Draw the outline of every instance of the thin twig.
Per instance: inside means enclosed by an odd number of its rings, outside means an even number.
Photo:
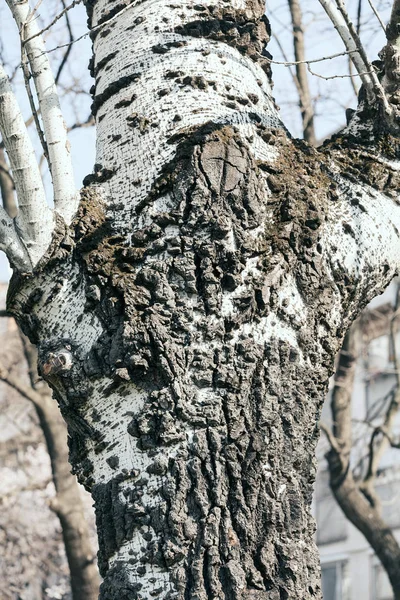
[[[41,35],[48,30],[70,10],[83,1],[81,0],[74,0],[70,5],[66,6],[64,2],[63,3],[64,8],[49,24],[38,32],[23,41],[26,43]],[[32,18],[33,14],[36,9],[36,6],[33,12],[31,13],[30,18]]]
[[[378,20],[382,28],[386,35],[386,28],[384,23],[381,17],[372,0],[368,0],[369,4],[371,8]]]
[[[332,449],[339,455],[341,454],[341,449],[337,441],[337,440],[329,428],[322,422],[319,423],[321,431],[325,434],[325,435]]]
[[[288,61],[277,61],[263,56],[264,59],[273,64],[281,65],[286,66],[295,66],[303,64],[309,65],[307,64],[317,63],[337,58],[343,56],[350,55],[358,51],[356,50],[349,51],[345,51],[338,53],[319,58],[306,60]]]
[[[48,156],[48,148],[40,122],[37,108],[36,107],[30,85],[30,81],[31,75],[29,67],[27,55],[25,50],[22,44],[21,49],[21,63],[25,86],[32,114],[35,124],[38,135],[43,151],[45,157],[49,167],[51,173],[51,165]]]
[[[65,4],[65,0],[61,0],[63,6],[65,10],[64,12],[65,14],[66,23],[69,36],[70,45],[68,47],[65,53],[58,69],[57,73],[55,77],[55,83],[58,84],[62,71],[67,62],[67,61],[72,49],[72,44],[74,40],[73,35],[72,28],[67,10]]]

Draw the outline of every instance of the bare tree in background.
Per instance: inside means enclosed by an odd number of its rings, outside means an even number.
[[[91,545],[89,530],[85,515],[79,487],[75,477],[71,474],[68,459],[67,430],[56,403],[51,396],[51,391],[45,383],[39,381],[36,368],[36,350],[26,338],[22,337],[23,348],[28,372],[30,376],[31,386],[24,384],[19,373],[15,373],[0,362],[0,379],[19,393],[33,404],[42,430],[50,459],[52,475],[56,493],[51,503],[51,508],[57,515],[60,521],[65,549],[70,572],[72,600],[93,600],[98,597],[99,581],[97,568]],[[8,360],[11,364],[20,363],[23,359],[21,355],[13,356],[8,355]]]
[[[75,476],[70,473],[71,469],[68,458],[67,429],[56,403],[51,396],[51,391],[45,382],[38,377],[36,365],[37,359],[37,352],[26,337],[21,334],[24,355],[19,356],[19,361],[25,361],[29,373],[31,386],[24,384],[19,373],[12,372],[10,368],[0,362],[0,379],[5,382],[33,404],[43,433],[50,459],[52,475],[56,493],[51,506],[60,521],[65,549],[70,572],[71,590],[73,600],[93,600],[98,597],[99,581],[98,571],[91,546],[88,524],[86,520],[78,484]],[[0,146],[0,185],[2,204],[9,217],[15,218],[18,212],[13,175],[6,157],[3,142]],[[66,65],[73,45],[68,45],[57,68],[55,82],[59,83]],[[66,10],[64,15],[70,43],[74,40],[69,14]],[[8,363],[16,362],[16,356],[8,356]],[[63,0],[61,6],[65,11],[66,5]],[[21,353],[21,347],[16,349]],[[75,126],[82,125],[78,122]]]
[[[308,78],[307,66],[305,62],[306,57],[305,52],[305,47],[303,23],[300,0],[288,0],[293,28],[294,53],[296,64],[296,73],[295,80],[296,86],[299,96],[299,102],[302,119],[303,131],[304,139],[312,145],[316,144],[316,138],[314,124],[314,111]]]
[[[379,483],[379,473],[385,453],[390,447],[400,447],[394,435],[396,417],[399,413],[400,397],[398,350],[396,346],[399,313],[397,293],[396,305],[389,318],[390,336],[390,344],[394,365],[394,371],[397,382],[395,386],[381,404],[383,408],[370,415],[371,420],[367,421],[368,429],[362,434],[367,446],[366,452],[361,465],[354,461],[354,434],[355,426],[352,416],[352,403],[355,368],[361,352],[363,331],[367,329],[365,323],[370,319],[368,310],[347,332],[339,357],[330,403],[332,415],[332,428],[322,425],[330,445],[330,449],[326,456],[330,475],[330,486],[336,500],[347,518],[365,537],[384,567],[389,578],[395,599],[400,596],[400,546],[391,529],[382,516],[382,503],[376,488]]]

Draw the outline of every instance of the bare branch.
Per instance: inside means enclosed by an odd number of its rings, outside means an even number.
[[[74,40],[71,23],[69,18],[68,11],[72,6],[66,7],[65,0],[61,0],[62,4],[64,8],[63,14],[65,14],[65,18],[68,32],[69,36],[70,45],[68,46],[66,51],[60,64],[55,78],[55,83],[58,84],[60,78],[63,70],[66,64],[72,49],[72,44]],[[77,0],[77,2],[73,2],[74,5],[82,0]]]
[[[331,407],[333,426],[332,428],[334,437],[337,439],[340,446],[349,459],[352,439],[351,416],[351,401],[356,363],[359,347],[360,336],[357,323],[353,325],[347,333],[341,350],[339,354],[338,363],[335,375],[335,384],[332,392],[331,403]]]
[[[19,29],[22,41],[27,53],[38,98],[49,155],[49,165],[53,181],[55,209],[69,225],[76,211],[78,203],[78,196],[75,187],[70,149],[66,128],[60,105],[55,82],[42,38],[36,21],[32,16],[28,1],[6,0],[9,6]]]
[[[52,212],[47,205],[43,186],[34,151],[20,110],[3,67],[0,64],[0,129],[10,162],[15,184],[18,199],[19,211],[16,221],[17,228],[29,255],[28,259],[19,239],[13,222],[3,210],[5,217],[1,224],[8,230],[2,232],[2,246],[17,267],[17,263],[26,270],[38,262],[49,245],[53,229],[53,217]],[[18,247],[18,255],[14,255]]]
[[[386,28],[384,23],[381,17],[372,0],[368,0],[369,4],[371,8],[378,20],[384,32],[386,33]]]
[[[73,9],[76,6],[82,2],[82,0],[74,0],[70,5],[66,6],[64,0],[62,2],[63,10],[55,16],[53,20],[45,27],[37,32],[32,34],[29,38],[25,39],[25,43],[27,43],[39,36],[40,36],[45,32],[51,29],[55,23],[61,19],[65,15],[68,20],[67,14],[69,10]],[[32,17],[36,10],[36,6],[32,13]],[[73,40],[70,40],[72,44]]]
[[[337,441],[329,427],[322,422],[320,422],[320,429],[325,435],[328,441],[331,448],[337,455],[341,455],[342,451]]]
[[[16,217],[18,210],[15,198],[14,190],[15,190],[14,182],[6,158],[4,148],[0,147],[0,188],[2,203],[8,215],[12,218]]]
[[[376,475],[384,453],[391,444],[391,439],[394,423],[400,407],[400,380],[398,356],[396,346],[396,335],[397,331],[396,322],[399,315],[398,307],[399,301],[399,291],[398,289],[395,311],[391,320],[390,339],[392,345],[394,358],[394,364],[397,382],[397,387],[393,392],[386,412],[383,424],[379,427],[375,428],[371,436],[369,447],[370,449],[368,469],[364,481],[365,485],[370,486]]]
[[[319,0],[327,14],[340,36],[348,51],[352,51],[352,59],[355,67],[364,85],[368,97],[370,101],[376,98],[381,104],[386,114],[390,116],[392,111],[387,99],[383,88],[380,83],[374,68],[368,59],[359,37],[348,15],[344,4],[342,0],[336,0],[336,4],[331,0]]]
[[[34,121],[39,139],[45,156],[48,162],[48,149],[43,130],[42,129],[39,118],[39,112],[36,108],[35,102],[33,96],[30,84],[31,74],[29,70],[27,55],[25,50],[22,46],[21,51],[21,60],[22,70],[24,78],[25,87],[30,105],[32,116],[30,120]],[[27,123],[27,127],[30,125]]]
[[[43,403],[43,396],[37,392],[31,387],[23,384],[20,377],[13,375],[0,361],[0,380],[6,383],[18,392],[25,398],[32,402],[36,407],[42,407]]]
[[[301,9],[299,0],[289,0],[289,6],[292,20],[293,30],[294,50],[296,61],[296,75],[297,79],[301,113],[302,115],[304,139],[313,145],[316,145],[316,139],[314,125],[314,114],[308,80],[306,64],[304,64],[305,54],[304,33],[303,29]]]

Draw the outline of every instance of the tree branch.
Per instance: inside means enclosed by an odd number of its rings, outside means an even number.
[[[34,151],[20,110],[3,67],[0,64],[0,130],[10,162],[17,194],[19,210],[18,216],[15,221],[18,233],[15,229],[13,220],[3,210],[5,217],[1,219],[2,230],[2,247],[16,267],[27,271],[39,261],[50,242],[53,229],[53,217],[52,212],[47,205],[43,186]]]
[[[289,6],[292,20],[293,32],[294,50],[296,62],[296,76],[298,84],[298,91],[303,124],[303,131],[304,139],[314,146],[316,145],[316,139],[314,125],[314,114],[308,80],[307,72],[307,68],[305,64],[305,52],[304,35],[301,10],[299,0],[289,0]]]
[[[68,14],[68,10],[81,1],[73,2],[71,6],[66,7],[65,0],[61,0],[62,4],[64,10],[61,12],[65,15],[65,19],[68,32],[70,45],[68,46],[66,51],[58,68],[57,73],[55,79],[55,83],[58,84],[60,78],[63,70],[67,62],[69,56],[72,50],[72,44],[74,40],[71,23]]]
[[[42,395],[34,390],[32,387],[23,384],[20,377],[14,375],[7,370],[4,365],[0,361],[0,380],[4,382],[15,390],[28,400],[33,403],[36,408],[41,408],[43,405],[44,399]]]
[[[384,453],[391,444],[391,437],[394,424],[397,415],[399,411],[400,403],[400,384],[399,363],[397,355],[396,342],[396,321],[398,317],[399,289],[397,292],[396,307],[391,320],[390,331],[390,340],[393,350],[394,366],[397,382],[397,387],[393,392],[385,415],[383,424],[375,429],[371,435],[369,461],[367,472],[364,481],[364,486],[370,487],[372,482],[375,478]]]
[[[2,203],[8,215],[12,218],[16,217],[18,210],[15,198],[14,190],[15,190],[14,182],[6,158],[4,148],[0,147],[0,188]]]
[[[32,14],[27,0],[18,1],[14,0],[6,0],[19,29],[23,45],[27,53],[38,98],[49,155],[49,166],[53,181],[54,195],[54,204],[57,211],[69,225],[77,209],[78,203],[78,195],[75,187],[70,149],[65,122],[62,114],[55,82],[42,37],[39,33],[38,25]]]
[[[338,32],[347,50],[352,52],[351,56],[355,67],[364,85],[368,100],[371,101],[375,99],[380,102],[386,115],[390,116],[392,111],[383,88],[379,81],[374,68],[370,62],[366,54],[359,37],[348,15],[342,0],[336,0],[336,4],[331,0],[319,0],[335,28]]]

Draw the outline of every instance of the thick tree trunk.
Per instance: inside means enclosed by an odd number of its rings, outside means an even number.
[[[53,389],[69,427],[70,457],[76,473],[95,499],[99,537],[103,600],[161,599],[198,600],[291,599],[320,598],[319,565],[310,508],[321,402],[345,328],[361,307],[390,281],[400,254],[399,234],[400,220],[392,194],[397,179],[392,138],[385,133],[378,148],[368,120],[368,141],[349,131],[321,153],[289,138],[280,122],[270,91],[269,64],[262,54],[270,33],[262,1],[236,0],[232,3],[147,2],[129,4],[100,0],[87,2],[95,54],[92,69],[96,77],[93,110],[96,115],[98,143],[96,173],[86,179],[79,211],[71,231],[60,223],[51,248],[32,276],[14,276],[7,305],[38,347],[41,370]],[[377,164],[371,158],[382,146],[388,154]]]

